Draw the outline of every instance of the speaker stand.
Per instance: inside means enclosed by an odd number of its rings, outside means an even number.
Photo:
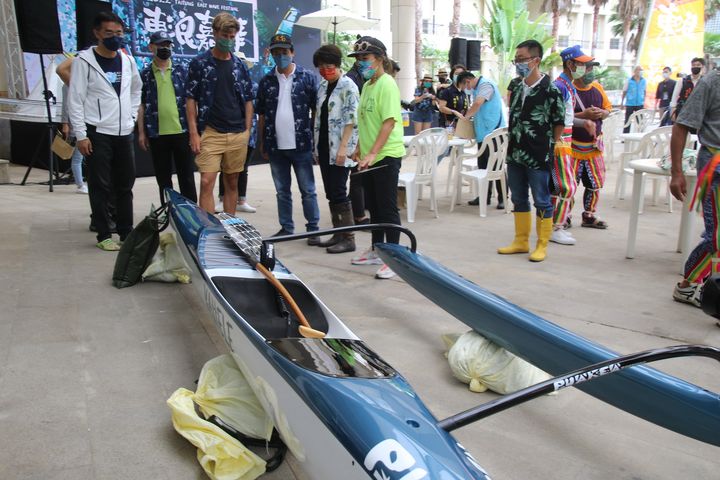
[[[52,92],[48,89],[48,85],[43,54],[39,54],[41,69],[44,90],[43,95],[45,102],[47,119],[48,137],[48,148],[49,154],[48,163],[49,181],[48,179],[49,192],[54,192],[54,186],[53,179],[54,171],[54,155],[52,151],[52,143],[55,130],[53,123],[50,102],[51,98],[54,105],[56,102],[56,98]],[[20,185],[25,185],[28,177],[36,159],[40,148],[40,143],[38,148],[32,158]]]

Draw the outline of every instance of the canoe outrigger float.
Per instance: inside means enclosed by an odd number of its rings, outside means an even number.
[[[720,349],[702,346],[677,346],[620,356],[503,300],[417,253],[413,234],[400,226],[381,226],[399,229],[410,236],[411,248],[386,244],[375,245],[382,259],[409,284],[481,334],[557,377],[445,419],[435,419],[406,380],[356,336],[313,292],[274,257],[273,243],[309,237],[307,233],[263,240],[246,221],[230,216],[214,217],[172,190],[166,190],[170,221],[182,241],[178,243],[194,276],[194,281],[220,333],[250,385],[272,419],[282,439],[312,479],[462,480],[490,478],[475,459],[459,444],[450,431],[546,393],[573,386],[615,406],[666,428],[714,445],[720,445],[720,396],[640,364],[672,357],[697,355],[720,359]],[[378,228],[366,225],[327,230],[333,232]]]

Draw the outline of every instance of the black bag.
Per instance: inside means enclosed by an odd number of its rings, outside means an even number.
[[[168,226],[169,220],[165,205],[155,210],[151,210],[150,214],[138,224],[127,237],[121,247],[114,267],[113,278],[113,285],[117,288],[123,288],[131,286],[138,282],[149,265],[159,246],[159,233]]]

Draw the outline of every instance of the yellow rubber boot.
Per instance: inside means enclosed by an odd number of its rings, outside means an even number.
[[[498,254],[506,254],[529,253],[529,238],[532,222],[532,212],[514,212],[515,232],[515,236],[513,241],[509,246],[498,248]]]
[[[535,262],[542,262],[546,257],[548,243],[552,233],[553,223],[553,218],[543,218],[537,217],[536,220],[537,234],[538,236],[536,248],[530,255],[529,260]]]

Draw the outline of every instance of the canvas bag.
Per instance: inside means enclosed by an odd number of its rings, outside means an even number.
[[[124,241],[118,254],[114,268],[113,277],[113,285],[117,288],[123,288],[131,286],[140,281],[143,273],[150,264],[159,246],[159,233],[168,227],[169,219],[165,206],[151,210],[150,214],[143,219],[132,231]]]

